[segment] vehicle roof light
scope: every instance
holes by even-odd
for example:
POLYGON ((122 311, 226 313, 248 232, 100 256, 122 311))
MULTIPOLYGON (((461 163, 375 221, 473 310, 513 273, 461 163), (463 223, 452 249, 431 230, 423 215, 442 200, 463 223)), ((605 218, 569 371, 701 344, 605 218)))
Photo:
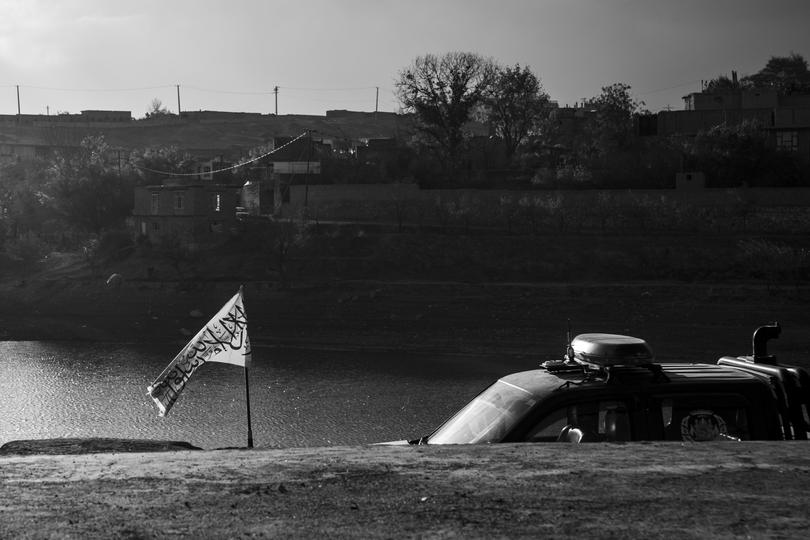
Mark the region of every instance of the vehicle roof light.
POLYGON ((653 363, 654 357, 652 349, 644 340, 629 336, 599 333, 579 334, 571 341, 571 349, 573 353, 573 360, 585 365, 600 368, 620 365, 625 366, 646 366, 653 363))

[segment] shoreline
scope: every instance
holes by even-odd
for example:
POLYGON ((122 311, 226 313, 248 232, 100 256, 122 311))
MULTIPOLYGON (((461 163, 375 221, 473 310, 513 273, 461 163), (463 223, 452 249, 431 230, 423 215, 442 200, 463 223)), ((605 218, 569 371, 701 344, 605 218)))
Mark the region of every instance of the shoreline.
MULTIPOLYGON (((810 301, 810 288, 786 287, 780 290, 754 283, 495 283, 355 281, 301 284, 284 290, 267 283, 245 284, 249 332, 255 346, 342 350, 363 349, 456 354, 527 355, 545 351, 549 343, 562 344, 570 320, 574 333, 596 331, 642 335, 657 349, 675 351, 694 340, 695 348, 714 340, 739 349, 721 354, 748 354, 750 335, 757 326, 778 319, 785 328, 780 345, 797 337, 787 348, 810 353, 810 344, 798 341, 810 332, 806 311, 810 301)), ((184 344, 240 286, 235 282, 197 282, 192 284, 130 281, 110 290, 103 281, 33 280, 22 286, 11 282, 0 283, 0 341, 93 341, 121 343, 147 341, 184 344)))

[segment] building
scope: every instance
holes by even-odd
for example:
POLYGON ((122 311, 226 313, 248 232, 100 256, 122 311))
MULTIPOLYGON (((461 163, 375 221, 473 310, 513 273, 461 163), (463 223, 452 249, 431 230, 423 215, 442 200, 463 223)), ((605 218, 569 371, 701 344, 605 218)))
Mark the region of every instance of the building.
POLYGON ((737 125, 745 121, 755 121, 770 133, 771 140, 776 147, 788 151, 797 153, 804 159, 810 160, 810 95, 778 95, 774 88, 755 89, 733 89, 717 92, 702 92, 690 94, 684 97, 685 109, 680 111, 662 111, 658 113, 655 134, 660 136, 679 135, 693 136, 700 132, 719 125, 737 125))
POLYGON ((231 185, 208 184, 204 185, 159 185, 136 188, 133 215, 133 220, 138 234, 156 244, 176 241, 191 249, 196 249, 203 245, 217 243, 226 239, 232 234, 236 225, 236 209, 239 203, 239 188, 231 185))

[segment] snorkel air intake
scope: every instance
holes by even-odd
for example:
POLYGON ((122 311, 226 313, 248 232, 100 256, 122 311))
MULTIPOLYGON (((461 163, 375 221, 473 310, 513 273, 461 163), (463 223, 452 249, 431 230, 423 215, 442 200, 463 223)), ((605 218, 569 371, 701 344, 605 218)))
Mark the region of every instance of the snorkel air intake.
POLYGON ((753 361, 756 363, 770 364, 775 365, 777 362, 776 356, 767 354, 767 343, 770 339, 774 339, 778 338, 781 332, 781 328, 778 322, 774 322, 757 328, 754 332, 752 337, 753 347, 753 361))

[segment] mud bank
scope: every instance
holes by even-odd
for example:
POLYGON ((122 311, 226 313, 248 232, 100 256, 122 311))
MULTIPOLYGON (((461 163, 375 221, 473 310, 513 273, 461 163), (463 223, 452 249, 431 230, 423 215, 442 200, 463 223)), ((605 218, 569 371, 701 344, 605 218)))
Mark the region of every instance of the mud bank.
MULTIPOLYGON (((786 359, 801 363, 810 356, 810 321, 805 314, 810 303, 810 289, 787 288, 776 290, 754 284, 645 283, 551 283, 537 284, 430 282, 366 282, 303 283, 283 290, 264 282, 245 283, 245 296, 251 341, 260 346, 421 351, 493 355, 544 355, 561 353, 569 320, 575 333, 596 331, 633 334, 648 340, 662 361, 677 360, 713 361, 725 354, 750 354, 750 333, 759 325, 777 319, 785 331, 773 346, 786 359)), ((240 284, 235 282, 166 283, 162 282, 126 282, 113 290, 93 281, 67 280, 37 280, 0 284, 0 340, 84 340, 118 342, 154 341, 184 343, 234 294, 240 284)))
POLYGON ((801 538, 810 526, 810 510, 806 503, 810 466, 807 442, 700 444, 665 443, 609 445, 501 445, 449 447, 344 447, 318 448, 10 456, 0 457, 0 538, 79 538, 238 537, 249 536, 390 538, 395 537, 579 537, 687 538, 760 537, 801 538))

